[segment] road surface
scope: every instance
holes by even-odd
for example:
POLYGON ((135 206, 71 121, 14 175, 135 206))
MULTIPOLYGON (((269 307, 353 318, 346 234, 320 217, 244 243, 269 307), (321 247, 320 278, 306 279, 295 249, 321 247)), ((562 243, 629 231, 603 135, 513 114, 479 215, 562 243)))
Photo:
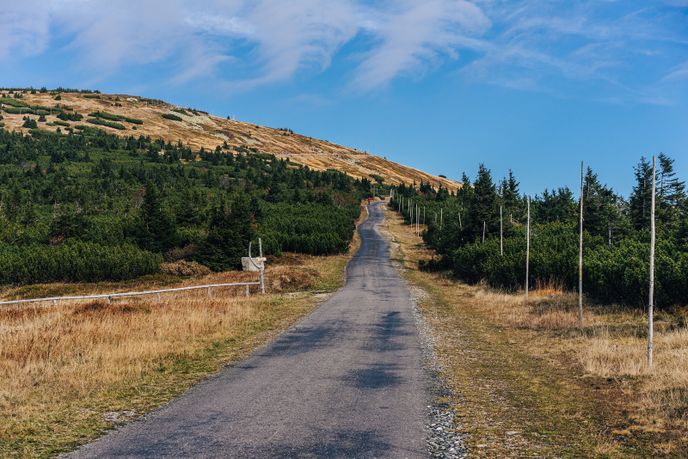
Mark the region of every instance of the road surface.
POLYGON ((142 419, 85 446, 70 456, 75 458, 112 457, 381 457, 405 458, 428 457, 425 439, 429 386, 429 381, 422 367, 421 347, 413 316, 409 289, 391 265, 388 243, 375 228, 384 219, 380 202, 369 207, 370 216, 360 227, 361 247, 348 266, 345 286, 317 309, 248 359, 195 386, 184 395, 142 419))

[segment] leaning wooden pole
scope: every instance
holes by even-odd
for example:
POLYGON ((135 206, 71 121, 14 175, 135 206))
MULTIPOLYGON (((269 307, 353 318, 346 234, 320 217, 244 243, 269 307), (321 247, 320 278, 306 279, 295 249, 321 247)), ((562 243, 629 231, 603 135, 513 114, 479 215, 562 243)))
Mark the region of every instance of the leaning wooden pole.
POLYGON ((651 370, 653 366, 653 310, 654 306, 655 260, 655 244, 656 240, 655 215, 656 173, 656 160, 653 155, 652 162, 653 171, 652 174, 652 185, 651 208, 651 226, 650 249, 649 284, 648 324, 648 339, 647 356, 648 366, 651 370))
POLYGON ((529 286, 529 265, 530 243, 531 222, 530 215, 530 198, 528 195, 527 202, 527 219, 526 242, 526 264, 525 287, 525 301, 528 302, 529 286))
POLYGON ((583 236, 584 214, 583 216, 584 208, 584 162, 581 160, 580 189, 579 228, 579 247, 578 270, 578 288, 579 292, 578 305, 578 317, 579 327, 583 327, 583 236))

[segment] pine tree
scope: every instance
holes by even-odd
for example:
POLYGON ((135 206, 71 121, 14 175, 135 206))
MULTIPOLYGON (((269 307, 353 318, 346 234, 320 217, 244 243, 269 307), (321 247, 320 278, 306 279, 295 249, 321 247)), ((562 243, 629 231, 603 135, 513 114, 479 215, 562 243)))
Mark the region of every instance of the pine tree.
POLYGON ((685 183, 677 178, 673 166, 674 160, 662 153, 658 156, 659 166, 657 176, 657 186, 658 218, 661 223, 670 229, 676 229, 680 222, 682 215, 682 210, 683 204, 686 200, 685 183))
POLYGON ((156 252, 164 252, 174 247, 177 240, 177 231, 176 224, 170 213, 162 205, 159 191, 155 185, 149 183, 146 187, 144 200, 141 211, 138 232, 138 242, 140 247, 156 252))
POLYGON ((519 188, 519 183, 516 179, 511 169, 509 169, 508 174, 509 175, 502 180, 502 200, 504 208, 504 215, 507 216, 507 221, 522 219, 524 207, 523 206, 523 199, 520 195, 519 188))
POLYGON ((577 206, 571 191, 567 186, 551 192, 546 189, 541 197, 537 197, 533 203, 535 219, 539 223, 560 221, 561 222, 571 222, 576 220, 577 216, 577 206))
POLYGON ((195 260, 207 266, 214 271, 221 271, 241 267, 241 257, 247 254, 248 245, 254 234, 252 213, 249 200, 242 196, 234 201, 230 212, 224 202, 217 203, 212 211, 207 238, 202 244, 195 256, 195 260))
POLYGON ((473 205, 471 211, 471 218, 472 228, 475 235, 482 233, 483 221, 491 231, 498 228, 499 223, 496 217, 497 201, 497 197, 496 189, 491 176, 490 170, 486 168, 484 164, 480 164, 477 177, 473 188, 474 194, 473 205))
POLYGON ((625 232, 628 224, 622 212, 625 206, 624 201, 605 185, 601 184, 598 177, 589 166, 584 181, 584 208, 585 230, 594 235, 610 238, 610 233, 614 233, 625 232))
POLYGON ((629 209, 630 217, 633 227, 638 230, 645 228, 649 228, 652 181, 652 166, 645 157, 641 157, 640 161, 634 168, 634 172, 636 183, 633 188, 629 203, 629 209))

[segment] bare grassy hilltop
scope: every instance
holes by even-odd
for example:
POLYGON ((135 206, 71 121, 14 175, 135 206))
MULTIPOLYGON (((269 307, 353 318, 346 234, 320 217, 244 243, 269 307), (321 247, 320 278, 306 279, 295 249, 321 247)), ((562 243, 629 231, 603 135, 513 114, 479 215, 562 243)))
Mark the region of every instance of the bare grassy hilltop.
POLYGON ((461 186, 458 182, 426 173, 361 151, 295 133, 287 129, 276 129, 218 117, 199 110, 178 107, 162 101, 127 95, 71 92, 20 91, 21 98, 14 98, 15 91, 0 91, 0 107, 5 129, 28 131, 28 127, 23 127, 27 115, 37 120, 41 114, 46 120, 37 124, 38 128, 51 130, 95 126, 121 136, 135 136, 144 135, 175 143, 179 141, 194 148, 214 149, 223 145, 249 153, 269 153, 309 167, 316 170, 336 169, 354 177, 372 179, 379 175, 387 184, 414 183, 425 182, 454 191, 461 186))

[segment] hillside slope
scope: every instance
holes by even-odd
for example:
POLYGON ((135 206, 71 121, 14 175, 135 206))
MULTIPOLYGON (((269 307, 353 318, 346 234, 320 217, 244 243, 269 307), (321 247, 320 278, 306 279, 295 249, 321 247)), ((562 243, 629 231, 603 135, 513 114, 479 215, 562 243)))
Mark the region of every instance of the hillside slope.
POLYGON ((275 129, 222 118, 197 110, 180 108, 161 101, 126 95, 93 94, 70 92, 37 92, 23 91, 21 99, 7 98, 15 92, 1 91, 0 106, 6 130, 22 130, 23 118, 27 113, 37 115, 43 113, 47 121, 38 123, 38 128, 51 129, 88 125, 92 113, 105 112, 105 117, 112 115, 139 120, 139 125, 124 119, 98 118, 103 121, 117 123, 116 127, 99 124, 104 130, 122 136, 132 136, 146 135, 175 143, 179 141, 194 148, 214 149, 226 142, 229 147, 243 147, 251 151, 264 152, 319 170, 335 169, 357 178, 369 178, 378 174, 389 184, 430 182, 435 188, 438 184, 453 191, 461 186, 458 182, 429 174, 358 150, 297 134, 285 129, 275 129), (82 120, 57 120, 57 112, 81 114, 82 120))

